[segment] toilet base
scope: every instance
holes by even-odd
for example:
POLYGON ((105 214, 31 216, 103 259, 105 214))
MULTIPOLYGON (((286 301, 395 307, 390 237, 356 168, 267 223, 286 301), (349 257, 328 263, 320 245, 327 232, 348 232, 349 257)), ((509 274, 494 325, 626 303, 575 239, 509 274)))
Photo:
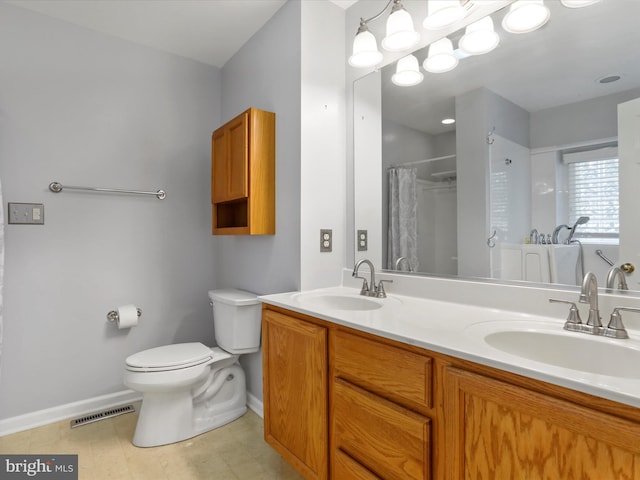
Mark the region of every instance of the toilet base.
POLYGON ((134 445, 140 447, 151 447, 174 443, 202 434, 222 426, 235 420, 246 413, 246 384, 245 375, 239 363, 220 369, 208 380, 208 388, 198 388, 195 398, 193 390, 170 392, 144 392, 143 399, 133 440, 134 445))

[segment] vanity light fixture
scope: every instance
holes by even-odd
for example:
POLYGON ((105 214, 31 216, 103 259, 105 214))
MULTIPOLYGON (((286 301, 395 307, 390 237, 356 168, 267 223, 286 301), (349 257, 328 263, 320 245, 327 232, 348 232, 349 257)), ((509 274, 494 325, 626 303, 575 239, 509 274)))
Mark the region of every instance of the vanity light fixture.
POLYGON ((378 50, 376 38, 368 29, 368 23, 377 20, 393 4, 386 26, 386 35, 382 42, 382 48, 391 51, 400 51, 408 49, 414 46, 419 42, 420 36, 415 30, 411 16, 405 9, 401 0, 390 0, 379 13, 367 19, 361 17, 359 27, 353 43, 353 51, 347 62, 353 67, 364 68, 376 66, 383 60, 383 54, 378 50))
POLYGON ((386 50, 396 52, 406 50, 416 45, 420 39, 420 35, 414 28, 412 17, 404 7, 401 0, 393 0, 393 5, 391 13, 387 20, 386 27, 386 35, 382 42, 382 47, 386 50))
POLYGON ((550 11, 544 4, 544 0, 516 0, 510 7, 508 12, 503 19, 502 24, 503 29, 510 33, 526 33, 531 32, 541 27, 546 24, 550 17, 550 11))
POLYGON ((450 125, 455 123, 455 119, 453 118, 446 118, 442 120, 441 123, 445 125, 450 125))
POLYGON ((561 0, 562 5, 569 8, 579 8, 589 6, 599 2, 601 0, 561 0))
POLYGON ((414 55, 410 54, 398 60, 396 67, 396 72, 391 79, 394 84, 400 86, 413 86, 422 82, 424 78, 423 72, 420 72, 418 59, 414 55))
POLYGON ((353 67, 361 68, 372 67, 379 64, 383 59, 383 54, 378 50, 375 36, 369 31, 365 20, 361 19, 360 25, 356 37, 354 38, 352 55, 349 57, 348 62, 353 67))
POLYGON ((427 58, 423 61, 423 68, 427 71, 433 73, 442 73, 447 72, 455 68, 458 64, 458 58, 454 55, 452 41, 445 37, 433 43, 429 46, 427 58))
POLYGON ((476 55, 485 54, 496 48, 499 43, 500 38, 494 29, 493 21, 489 15, 480 20, 468 25, 463 36, 460 40, 458 46, 463 52, 469 55, 476 55))
POLYGON ((466 16, 467 10, 461 4, 460 0, 428 0, 427 5, 427 16, 423 22, 423 27, 427 29, 434 30, 440 29, 450 25, 462 19, 466 16))

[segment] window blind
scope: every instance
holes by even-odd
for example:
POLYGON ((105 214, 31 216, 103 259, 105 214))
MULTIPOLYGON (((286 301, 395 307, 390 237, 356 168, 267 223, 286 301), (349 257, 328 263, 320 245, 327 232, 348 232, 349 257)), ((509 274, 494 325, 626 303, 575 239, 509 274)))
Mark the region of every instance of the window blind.
MULTIPOLYGON (((581 160, 572 161, 565 159, 568 172, 569 215, 570 226, 574 224, 577 219, 582 216, 589 216, 589 222, 576 230, 576 237, 618 238, 619 234, 619 191, 618 158, 608 158, 593 160, 593 156, 588 160, 584 160, 584 155, 581 160)), ((605 156, 610 157, 610 150, 605 156)))

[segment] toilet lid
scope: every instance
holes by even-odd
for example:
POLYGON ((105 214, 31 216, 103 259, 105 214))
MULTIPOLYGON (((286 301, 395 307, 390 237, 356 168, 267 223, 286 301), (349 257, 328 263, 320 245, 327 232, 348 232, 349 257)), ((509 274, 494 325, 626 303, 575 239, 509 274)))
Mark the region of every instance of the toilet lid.
POLYGON ((148 349, 129 356, 126 360, 126 365, 137 369, 152 370, 171 370, 190 367, 204 363, 210 360, 213 356, 212 350, 208 347, 198 342, 185 343, 169 345, 148 349))

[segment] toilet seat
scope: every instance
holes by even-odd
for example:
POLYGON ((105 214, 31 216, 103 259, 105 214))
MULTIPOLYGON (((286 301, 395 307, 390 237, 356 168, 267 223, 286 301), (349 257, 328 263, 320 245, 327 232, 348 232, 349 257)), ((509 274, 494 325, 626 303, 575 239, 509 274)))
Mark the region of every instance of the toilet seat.
POLYGON ((191 342, 161 346, 145 350, 129 356, 126 360, 126 369, 130 371, 145 372, 159 372, 183 369, 207 363, 220 356, 217 352, 199 342, 191 342))

